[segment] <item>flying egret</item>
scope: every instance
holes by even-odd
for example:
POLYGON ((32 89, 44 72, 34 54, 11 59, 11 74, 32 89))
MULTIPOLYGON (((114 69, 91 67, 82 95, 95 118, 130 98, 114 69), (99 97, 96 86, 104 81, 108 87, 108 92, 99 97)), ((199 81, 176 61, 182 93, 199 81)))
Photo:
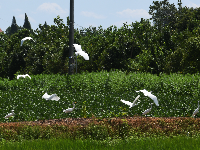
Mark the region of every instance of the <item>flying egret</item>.
POLYGON ((29 77, 31 80, 31 77, 27 74, 23 75, 18 75, 17 78, 18 79, 21 77, 26 78, 24 77, 29 77))
POLYGON ((53 100, 58 101, 60 98, 55 94, 49 95, 46 93, 41 97, 47 100, 53 100))
POLYGON ((199 100, 198 103, 198 107, 193 113, 192 117, 194 117, 199 111, 199 100))
POLYGON ((85 60, 89 60, 89 57, 87 53, 83 51, 82 52, 81 45, 75 44, 73 44, 75 48, 76 52, 75 51, 76 56, 79 55, 83 56, 85 60))
POLYGON ((77 103, 75 102, 73 102, 73 106, 73 108, 69 108, 65 110, 63 110, 63 112, 68 113, 72 112, 74 110, 75 106, 75 104, 74 103, 77 103))
POLYGON ((157 98, 155 95, 151 94, 151 92, 148 92, 148 91, 144 89, 145 90, 140 90, 135 92, 141 92, 145 94, 143 95, 150 97, 154 102, 157 106, 159 106, 157 98))
POLYGON ((151 111, 152 107, 153 102, 152 104, 151 102, 151 108, 148 109, 144 111, 142 115, 145 115, 151 111))
POLYGON ((35 42, 31 37, 26 37, 22 39, 21 42, 21 47, 23 43, 25 40, 31 40, 31 39, 35 42))
POLYGON ((10 113, 3 118, 7 118, 11 117, 15 115, 14 110, 11 110, 11 113, 10 113))
POLYGON ((135 104, 138 99, 139 99, 140 95, 138 95, 133 102, 134 103, 132 103, 128 101, 126 101, 121 99, 122 102, 130 106, 129 108, 133 107, 139 104, 141 102, 139 102, 136 104, 135 104))

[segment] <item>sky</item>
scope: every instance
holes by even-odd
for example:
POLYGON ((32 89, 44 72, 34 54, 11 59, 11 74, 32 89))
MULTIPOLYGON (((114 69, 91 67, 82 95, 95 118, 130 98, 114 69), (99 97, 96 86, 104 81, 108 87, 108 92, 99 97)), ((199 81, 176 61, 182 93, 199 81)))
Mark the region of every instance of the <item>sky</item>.
MULTIPOLYGON (((74 28, 88 28, 89 26, 96 27, 102 26, 103 28, 107 28, 112 25, 119 27, 123 26, 123 23, 127 22, 129 24, 136 21, 140 22, 141 18, 148 19, 152 17, 148 14, 149 6, 153 4, 153 0, 93 0, 74 0, 74 28)), ((55 25, 53 20, 59 15, 66 25, 67 20, 67 16, 69 16, 70 8, 70 0, 2 0, 0 3, 0 28, 4 31, 11 25, 13 16, 15 16, 18 26, 23 26, 24 22, 25 14, 26 13, 30 22, 32 29, 37 29, 39 24, 44 24, 46 20, 48 25, 55 25)), ((193 8, 200 7, 200 0, 182 0, 182 6, 193 7, 193 8)), ((173 3, 177 6, 178 0, 169 0, 169 3, 173 3)))

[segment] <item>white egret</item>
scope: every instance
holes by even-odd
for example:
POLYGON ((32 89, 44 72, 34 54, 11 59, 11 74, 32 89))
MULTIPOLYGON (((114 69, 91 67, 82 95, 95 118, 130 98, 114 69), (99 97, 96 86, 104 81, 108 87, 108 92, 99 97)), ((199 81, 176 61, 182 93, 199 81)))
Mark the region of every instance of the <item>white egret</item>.
POLYGON ((15 115, 14 110, 11 110, 11 113, 10 113, 3 118, 7 118, 11 117, 15 115))
POLYGON ((53 100, 58 101, 60 98, 55 94, 49 95, 46 93, 41 97, 47 100, 53 100))
POLYGON ((194 117, 199 111, 199 100, 198 103, 198 107, 193 113, 192 117, 194 117))
POLYGON ((151 103, 151 108, 148 109, 144 111, 142 115, 145 115, 151 111, 153 103, 151 103))
POLYGON ((135 92, 141 92, 145 94, 143 95, 150 97, 154 102, 157 106, 159 106, 157 98, 155 95, 151 94, 151 92, 148 92, 148 91, 144 89, 145 90, 140 90, 135 92))
POLYGON ((21 42, 21 47, 23 43, 25 40, 31 40, 32 39, 34 41, 31 37, 26 37, 22 39, 21 42))
POLYGON ((73 102, 73 108, 69 108, 65 110, 63 110, 63 112, 68 113, 72 112, 74 110, 75 106, 75 103, 77 102, 73 102))
POLYGON ((89 60, 89 57, 87 53, 83 51, 82 52, 81 45, 75 44, 73 44, 75 48, 75 50, 78 52, 75 52, 76 56, 79 55, 84 56, 82 57, 86 60, 89 60))
POLYGON ((21 76, 22 78, 29 77, 31 80, 31 77, 27 74, 23 75, 18 75, 17 78, 18 80, 21 76))
POLYGON ((140 95, 138 95, 133 102, 134 103, 132 103, 128 101, 123 100, 121 99, 122 102, 130 106, 129 107, 129 108, 133 107, 139 104, 141 102, 139 102, 136 104, 135 104, 138 99, 139 99, 140 95))

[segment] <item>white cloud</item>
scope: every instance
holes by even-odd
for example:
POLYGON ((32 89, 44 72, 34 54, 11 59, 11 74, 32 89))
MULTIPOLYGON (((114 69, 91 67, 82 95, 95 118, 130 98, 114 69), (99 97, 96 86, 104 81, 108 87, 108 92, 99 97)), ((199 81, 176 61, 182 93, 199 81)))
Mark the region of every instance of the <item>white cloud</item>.
POLYGON ((187 4, 184 6, 196 8, 200 7, 200 4, 196 4, 188 0, 187 1, 186 0, 184 4, 187 4))
POLYGON ((127 18, 142 18, 146 19, 150 18, 150 16, 148 12, 146 10, 142 9, 132 9, 134 10, 130 9, 126 9, 120 12, 117 12, 117 13, 120 17, 127 18))
POLYGON ((44 11, 48 13, 53 13, 57 15, 61 15, 59 16, 65 15, 66 16, 67 15, 67 11, 61 8, 58 4, 54 3, 44 3, 38 7, 37 10, 42 11, 44 11))
POLYGON ((81 15, 82 15, 86 17, 91 17, 97 19, 105 19, 106 17, 102 15, 99 15, 93 12, 83 11, 82 10, 81 15))

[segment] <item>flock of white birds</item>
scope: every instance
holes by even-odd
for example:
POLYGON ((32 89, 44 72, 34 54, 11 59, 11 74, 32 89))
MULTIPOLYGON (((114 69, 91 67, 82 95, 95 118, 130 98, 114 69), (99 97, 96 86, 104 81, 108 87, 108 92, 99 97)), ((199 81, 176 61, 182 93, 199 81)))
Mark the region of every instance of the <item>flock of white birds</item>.
MULTIPOLYGON (((155 103, 157 107, 158 106, 159 106, 158 102, 157 97, 150 92, 148 92, 148 91, 144 89, 145 90, 140 90, 135 92, 141 92, 146 96, 147 96, 153 100, 154 102, 154 103, 151 103, 151 107, 143 112, 142 115, 145 115, 151 111, 152 107, 153 104, 155 103)), ((139 104, 141 102, 138 102, 136 105, 136 101, 139 101, 138 98, 139 100, 140 95, 138 95, 133 102, 134 103, 132 103, 128 101, 123 100, 121 99, 122 102, 130 106, 129 108, 133 107, 139 104)), ((199 100, 198 103, 198 107, 193 113, 192 117, 194 117, 199 111, 199 100)))
MULTIPOLYGON (((159 107, 158 101, 156 96, 144 89, 145 90, 140 90, 135 92, 141 92, 146 96, 147 96, 153 100, 154 102, 154 103, 151 103, 151 107, 143 112, 142 115, 145 115, 151 111, 152 107, 153 104, 155 103, 157 107, 158 105, 159 107)), ((85 60, 89 60, 89 58, 88 54, 83 51, 82 52, 81 45, 75 44, 73 44, 75 49, 78 52, 75 52, 76 56, 79 55, 83 56, 85 60)), ((131 108, 139 104, 140 102, 139 99, 140 95, 138 95, 133 102, 134 103, 124 100, 121 99, 121 103, 122 102, 127 105, 129 105, 129 108, 131 108), (139 101, 138 103, 135 102, 139 101)), ((60 98, 55 94, 49 95, 46 93, 41 97, 47 100, 53 100, 58 101, 60 98)), ((73 102, 73 108, 69 108, 65 110, 63 110, 63 112, 68 113, 72 112, 74 110, 76 102, 73 102)), ((23 78, 29 77, 31 80, 31 77, 27 74, 23 75, 18 75, 16 79, 23 78)), ((9 114, 4 117, 6 118, 13 117, 15 114, 13 109, 9 114)), ((26 37, 21 40, 21 47, 25 40, 34 40, 30 37, 26 37)), ((194 117, 199 111, 199 100, 198 103, 198 108, 193 112, 192 117, 194 117)))

